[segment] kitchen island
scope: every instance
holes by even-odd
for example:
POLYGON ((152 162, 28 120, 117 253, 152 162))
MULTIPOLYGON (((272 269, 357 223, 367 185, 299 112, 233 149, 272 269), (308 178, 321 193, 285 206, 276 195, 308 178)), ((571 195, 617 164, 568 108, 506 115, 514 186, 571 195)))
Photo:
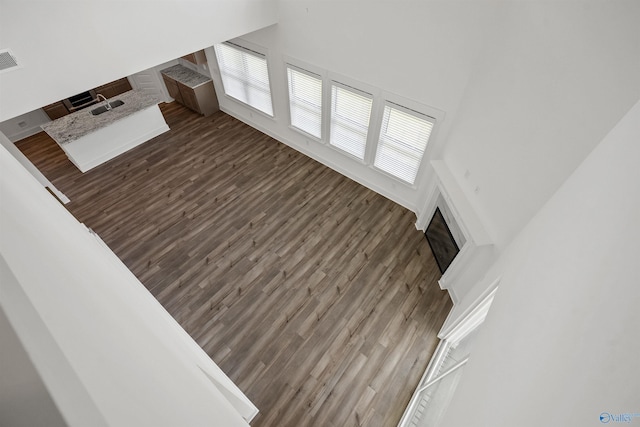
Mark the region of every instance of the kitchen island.
POLYGON ((98 115, 93 115, 91 111, 107 104, 103 102, 63 117, 41 126, 44 131, 56 141, 71 161, 80 171, 85 172, 169 130, 168 126, 158 106, 158 100, 141 91, 133 90, 121 94, 109 100, 110 104, 119 99, 123 104, 106 111, 98 115))

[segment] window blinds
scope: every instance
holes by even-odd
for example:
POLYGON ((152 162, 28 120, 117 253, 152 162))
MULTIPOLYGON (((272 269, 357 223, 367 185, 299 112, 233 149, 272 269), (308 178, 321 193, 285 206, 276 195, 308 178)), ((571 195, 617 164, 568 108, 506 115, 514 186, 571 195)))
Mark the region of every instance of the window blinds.
POLYGON ((321 138, 322 118, 322 80, 320 76, 287 65, 291 126, 303 131, 317 138, 321 138))
POLYGON ((267 63, 265 56, 228 43, 214 45, 215 48, 224 89, 226 94, 273 117, 273 112, 267 63))
POLYGON ((388 102, 384 110, 377 150, 374 163, 376 167, 410 184, 414 183, 424 153, 433 127, 433 119, 428 117, 388 102))
POLYGON ((364 160, 368 128, 372 105, 372 96, 346 87, 333 82, 331 93, 332 91, 330 138, 330 144, 362 160, 364 160))

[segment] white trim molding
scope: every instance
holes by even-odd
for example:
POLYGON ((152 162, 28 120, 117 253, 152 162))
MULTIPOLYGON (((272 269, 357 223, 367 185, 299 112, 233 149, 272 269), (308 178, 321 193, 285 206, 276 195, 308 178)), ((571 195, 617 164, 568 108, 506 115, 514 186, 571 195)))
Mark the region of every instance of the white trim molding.
POLYGON ((326 157, 318 155, 310 149, 306 148, 310 143, 310 138, 305 139, 305 144, 297 143, 293 140, 278 133, 245 116, 243 112, 231 110, 221 105, 220 110, 256 129, 263 133, 284 144, 315 160, 362 185, 402 206, 411 211, 415 212, 415 206, 410 200, 382 187, 372 180, 368 180, 348 169, 340 166, 326 157))
POLYGON ((480 219, 464 195, 453 175, 443 160, 433 160, 431 165, 435 173, 435 178, 429 190, 428 195, 416 221, 416 228, 424 232, 437 207, 443 212, 447 212, 446 219, 449 227, 456 230, 456 234, 462 234, 456 239, 465 241, 459 252, 438 282, 441 289, 448 291, 454 304, 458 303, 464 296, 457 288, 471 280, 475 282, 481 277, 483 264, 482 260, 489 257, 493 250, 493 242, 480 219))
MULTIPOLYGON (((403 415, 397 427, 414 427, 419 424, 424 413, 431 403, 430 398, 422 394, 430 387, 466 364, 470 357, 469 353, 462 359, 442 372, 444 364, 453 349, 457 348, 458 344, 481 325, 485 320, 496 294, 500 279, 499 277, 492 284, 487 291, 459 316, 456 322, 445 329, 443 328, 438 335, 440 341, 403 415)), ((454 393, 453 388, 448 393, 454 393)), ((438 390, 441 394, 443 390, 438 390)))
POLYGON ((485 228, 482 222, 469 202, 446 164, 443 160, 434 160, 430 162, 436 174, 435 188, 432 188, 430 195, 426 200, 420 215, 417 220, 417 228, 424 230, 435 211, 438 195, 441 194, 451 209, 455 219, 461 228, 467 240, 472 240, 475 245, 479 246, 493 244, 493 240, 485 228))
POLYGON ((459 342, 478 326, 483 323, 487 315, 495 297, 501 278, 497 278, 489 287, 486 292, 477 299, 470 307, 461 314, 459 320, 455 321, 449 326, 442 329, 438 335, 442 339, 455 343, 459 342))

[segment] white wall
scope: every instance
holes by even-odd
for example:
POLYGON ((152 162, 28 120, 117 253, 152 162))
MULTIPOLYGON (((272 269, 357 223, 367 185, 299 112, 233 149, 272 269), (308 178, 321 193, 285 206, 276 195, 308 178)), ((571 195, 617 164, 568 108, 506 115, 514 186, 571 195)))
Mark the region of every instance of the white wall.
POLYGON ((157 2, 138 0, 123 2, 71 1, 0 0, 0 49, 11 49, 23 68, 0 73, 0 122, 83 91, 154 66, 213 44, 276 23, 277 9, 274 0, 232 0, 194 1, 172 0, 157 2))
POLYGON ((2 309, 0 309, 0 358, 0 385, 0 425, 15 427, 37 427, 41 426, 62 427, 67 426, 45 387, 40 377, 19 340, 2 309))
POLYGON ((629 0, 599 1, 581 0, 568 2, 525 1, 506 3, 501 7, 501 16, 487 40, 479 60, 473 67, 472 74, 444 151, 444 158, 498 246, 502 249, 531 218, 569 175, 640 96, 640 2, 629 0))
POLYGON ((50 122, 51 120, 43 110, 40 108, 2 122, 0 122, 0 131, 8 137, 11 142, 15 142, 35 134, 42 131, 40 125, 50 122))
MULTIPOLYGON (((285 71, 286 57, 364 84, 443 111, 445 116, 426 154, 427 160, 443 159, 495 245, 483 259, 466 263, 468 272, 447 286, 462 299, 480 282, 487 267, 640 96, 640 3, 632 1, 518 2, 368 2, 357 0, 338 3, 322 1, 296 2, 281 0, 279 24, 244 36, 240 39, 267 49, 276 117, 271 119, 254 112, 232 99, 221 96, 220 108, 417 213, 419 227, 426 225, 435 178, 431 167, 424 167, 415 188, 410 188, 330 148, 304 137, 288 127, 287 89, 285 71)), ((219 79, 214 71, 217 93, 223 93, 219 79)))
MULTIPOLYGON (((317 1, 297 2, 281 0, 279 24, 244 36, 242 40, 267 48, 275 103, 275 120, 260 115, 228 98, 220 99, 222 109, 418 213, 419 220, 434 180, 429 166, 423 170, 416 189, 409 188, 325 146, 298 134, 288 127, 287 93, 284 60, 291 58, 439 110, 446 114, 428 151, 428 160, 443 158, 501 251, 640 95, 640 4, 632 0, 556 2, 456 2, 434 1, 417 2, 317 1)), ((217 92, 222 93, 220 82, 216 81, 217 92)))
POLYGON ((640 101, 623 117, 525 228, 518 235, 489 274, 502 277, 499 290, 488 317, 479 333, 474 349, 444 422, 443 427, 463 427, 474 425, 536 427, 541 426, 600 426, 599 415, 603 412, 617 414, 627 412, 639 413, 638 400, 640 393, 640 343, 637 332, 640 321, 640 270, 637 263, 640 250, 640 198, 638 194, 640 147, 640 101))
MULTIPOLYGON (((471 65, 482 45, 485 31, 491 27, 494 11, 493 3, 436 1, 408 2, 353 0, 341 2, 325 1, 296 1, 280 0, 278 25, 242 36, 243 40, 267 49, 274 103, 275 120, 254 112, 228 97, 220 96, 221 108, 246 122, 412 210, 416 210, 421 206, 428 180, 427 174, 418 177, 417 188, 407 186, 349 158, 328 146, 308 139, 289 127, 285 56, 344 78, 342 82, 363 85, 363 89, 387 93, 445 112, 445 118, 441 121, 428 149, 431 156, 438 156, 456 112, 471 72, 471 65)), ((214 71, 214 80, 218 94, 224 94, 218 77, 214 71)))
POLYGON ((63 203, 67 203, 70 201, 67 196, 58 190, 31 162, 5 135, 1 130, 0 133, 0 144, 32 175, 41 185, 50 189, 63 203))
POLYGON ((4 148, 0 146, 0 231, 0 303, 64 418, 71 426, 102 425, 152 425, 157 426, 204 425, 247 426, 242 416, 255 409, 211 360, 171 317, 126 267, 36 181, 4 148))

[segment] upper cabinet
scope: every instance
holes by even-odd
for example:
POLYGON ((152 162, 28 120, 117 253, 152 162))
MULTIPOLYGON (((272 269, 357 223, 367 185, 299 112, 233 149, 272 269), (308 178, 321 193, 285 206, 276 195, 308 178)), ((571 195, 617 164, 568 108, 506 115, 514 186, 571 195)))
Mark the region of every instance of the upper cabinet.
POLYGON ((207 59, 204 50, 200 50, 184 56, 182 57, 181 58, 194 64, 198 65, 203 64, 207 62, 207 59))

